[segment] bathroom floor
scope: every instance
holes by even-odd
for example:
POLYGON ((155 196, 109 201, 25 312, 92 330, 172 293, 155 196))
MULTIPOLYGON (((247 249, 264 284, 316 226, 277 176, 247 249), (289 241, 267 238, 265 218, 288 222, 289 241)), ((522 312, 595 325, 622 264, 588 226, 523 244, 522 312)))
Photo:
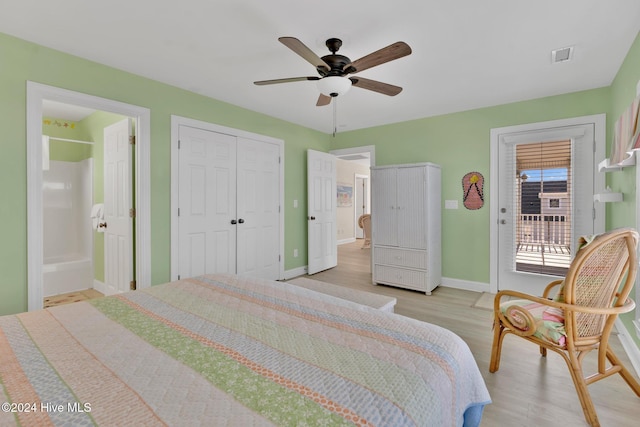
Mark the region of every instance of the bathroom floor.
POLYGON ((87 290, 78 291, 64 294, 56 295, 44 298, 44 308, 76 302, 83 301, 96 298, 102 297, 105 295, 94 289, 85 289, 87 290))

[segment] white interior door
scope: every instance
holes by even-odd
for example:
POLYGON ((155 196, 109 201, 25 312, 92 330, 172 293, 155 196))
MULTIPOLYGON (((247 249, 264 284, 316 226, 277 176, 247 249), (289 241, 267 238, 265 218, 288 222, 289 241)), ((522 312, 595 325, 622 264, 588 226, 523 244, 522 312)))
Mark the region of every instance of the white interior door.
POLYGON ((336 157, 330 154, 311 150, 307 150, 308 218, 308 274, 312 274, 337 266, 336 209, 337 199, 336 174, 336 157))
POLYGON ((565 275, 561 267, 554 267, 556 261, 568 264, 575 254, 577 241, 580 236, 602 231, 602 218, 597 218, 593 199, 597 178, 595 159, 594 123, 587 123, 578 125, 503 134, 498 137, 499 168, 498 173, 498 246, 497 269, 498 289, 512 289, 539 296, 547 283, 565 275), (554 193, 555 205, 544 199, 544 192, 530 195, 532 202, 526 202, 526 181, 539 180, 536 185, 551 186, 552 182, 540 177, 553 170, 561 171, 555 181, 565 180, 568 194, 566 215, 544 215, 544 200, 553 207, 560 206, 563 193, 554 193), (562 142, 570 146, 569 165, 565 169, 554 157, 553 150, 543 152, 550 153, 535 168, 541 171, 524 171, 517 153, 527 153, 527 147, 539 146, 541 154, 546 146, 557 146, 562 142), (539 203, 542 214, 537 216, 534 212, 527 216, 523 205, 539 203), (568 233, 565 241, 551 231, 559 227, 563 236, 568 233))
POLYGON ((132 128, 131 119, 125 119, 104 129, 104 213, 106 225, 105 234, 105 286, 107 295, 130 290, 130 283, 133 279, 132 234, 133 219, 131 214, 132 200, 131 190, 132 186, 132 175, 131 160, 133 147, 130 143, 132 128))
POLYGON ((277 144, 243 138, 238 138, 237 151, 237 273, 277 280, 279 276, 280 253, 279 248, 279 179, 280 161, 279 148, 277 144))
POLYGON ((179 126, 180 151, 179 160, 179 256, 180 262, 179 277, 184 278, 213 273, 236 273, 236 137, 186 126, 179 126))

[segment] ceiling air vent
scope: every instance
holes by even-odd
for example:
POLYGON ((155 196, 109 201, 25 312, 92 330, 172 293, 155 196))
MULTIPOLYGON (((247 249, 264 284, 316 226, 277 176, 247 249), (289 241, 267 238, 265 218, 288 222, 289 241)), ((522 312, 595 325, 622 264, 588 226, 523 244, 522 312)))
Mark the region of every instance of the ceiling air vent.
POLYGON ((573 55, 573 47, 564 47, 566 48, 557 49, 552 51, 552 64, 567 62, 571 60, 573 55))

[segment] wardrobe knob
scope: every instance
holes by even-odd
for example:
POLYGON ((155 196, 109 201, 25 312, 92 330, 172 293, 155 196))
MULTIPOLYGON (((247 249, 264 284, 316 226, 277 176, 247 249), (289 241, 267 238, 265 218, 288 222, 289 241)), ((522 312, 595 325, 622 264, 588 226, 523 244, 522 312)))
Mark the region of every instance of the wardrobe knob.
POLYGON ((242 224, 246 221, 244 219, 240 218, 238 221, 238 223, 242 224))
POLYGON ((238 222, 234 219, 232 219, 231 222, 232 225, 234 225, 238 222))

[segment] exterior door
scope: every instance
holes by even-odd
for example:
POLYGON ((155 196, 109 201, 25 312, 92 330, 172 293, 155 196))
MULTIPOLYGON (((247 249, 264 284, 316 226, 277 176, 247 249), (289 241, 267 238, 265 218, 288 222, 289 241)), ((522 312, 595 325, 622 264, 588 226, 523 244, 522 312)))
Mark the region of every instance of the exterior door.
POLYGON ((279 233, 279 175, 280 163, 279 148, 277 144, 243 138, 238 138, 237 149, 237 273, 278 280, 279 276, 279 233))
POLYGON ((337 200, 336 167, 337 163, 335 155, 311 150, 307 150, 308 218, 308 274, 312 274, 337 266, 336 208, 337 200))
POLYGON ((184 278, 213 273, 236 273, 236 137, 186 126, 180 126, 179 185, 179 240, 180 278, 184 278))
POLYGON ((104 129, 104 213, 106 225, 104 240, 105 250, 105 285, 107 294, 113 294, 128 291, 133 278, 132 235, 133 224, 132 205, 132 175, 131 160, 133 147, 130 143, 132 128, 131 119, 125 119, 104 129))
POLYGON ((563 276, 571 260, 575 254, 579 237, 601 231, 595 209, 593 195, 595 191, 596 166, 594 156, 594 122, 577 125, 501 134, 497 139, 499 164, 498 178, 498 241, 497 274, 498 290, 511 289, 539 296, 549 282, 563 276))

